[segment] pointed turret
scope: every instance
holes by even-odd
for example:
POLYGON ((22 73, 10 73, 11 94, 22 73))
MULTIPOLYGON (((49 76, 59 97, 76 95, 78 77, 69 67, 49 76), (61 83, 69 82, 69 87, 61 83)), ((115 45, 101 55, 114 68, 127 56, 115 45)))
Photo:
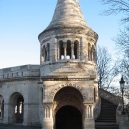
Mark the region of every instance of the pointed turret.
POLYGON ((82 14, 78 0, 58 0, 54 14, 51 22, 48 27, 47 27, 45 31, 55 28, 66 27, 78 27, 85 28, 87 25, 82 14))

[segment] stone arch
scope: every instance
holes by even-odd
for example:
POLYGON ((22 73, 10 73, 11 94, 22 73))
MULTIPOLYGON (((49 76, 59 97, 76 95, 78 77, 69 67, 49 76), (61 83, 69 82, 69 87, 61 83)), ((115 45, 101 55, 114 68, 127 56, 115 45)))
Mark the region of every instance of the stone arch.
POLYGON ((83 87, 81 87, 78 85, 70 83, 69 84, 67 83, 65 84, 63 84, 59 86, 52 90, 51 94, 50 92, 50 97, 51 101, 54 101, 54 98, 57 92, 61 89, 65 87, 72 87, 78 90, 82 96, 83 97, 83 101, 84 101, 88 98, 88 94, 85 92, 84 91, 83 87))
MULTIPOLYGON (((65 110, 68 112, 70 112, 75 109, 76 109, 75 113, 75 115, 77 111, 80 112, 80 123, 82 123, 83 109, 83 97, 79 90, 73 87, 67 86, 68 87, 64 87, 59 90, 54 97, 53 111, 53 115, 55 116, 53 116, 55 120, 55 126, 57 129, 57 124, 58 122, 57 121, 61 118, 59 117, 63 118, 64 116, 62 116, 62 114, 58 117, 57 117, 59 112, 61 112, 59 111, 66 107, 69 107, 65 110), (72 110, 71 108, 72 106, 72 110)), ((70 116, 70 120, 72 120, 76 117, 72 118, 70 116)), ((67 119, 69 118, 65 118, 67 119)), ((67 114, 66 116, 67 117, 67 114)))
POLYGON ((23 95, 19 92, 15 92, 13 93, 12 93, 9 99, 9 112, 8 110, 9 114, 9 123, 13 123, 11 124, 16 123, 23 123, 24 111, 24 99, 23 95))
POLYGON ((62 88, 55 94, 54 99, 54 114, 56 114, 56 113, 61 107, 69 105, 72 106, 76 107, 82 114, 83 110, 83 97, 79 90, 73 87, 66 87, 62 88))
POLYGON ((4 99, 2 95, 0 95, 0 118, 3 119, 4 117, 4 99))

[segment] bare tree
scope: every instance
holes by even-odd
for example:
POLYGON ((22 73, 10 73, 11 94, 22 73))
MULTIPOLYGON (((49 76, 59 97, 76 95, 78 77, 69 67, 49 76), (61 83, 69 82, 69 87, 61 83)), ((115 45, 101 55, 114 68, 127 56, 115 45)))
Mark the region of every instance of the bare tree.
POLYGON ((113 39, 115 42, 118 50, 124 57, 126 57, 124 56, 129 57, 129 27, 125 27, 124 31, 120 31, 119 35, 117 35, 117 37, 113 39))
POLYGON ((127 101, 129 102, 129 26, 128 28, 129 22, 129 0, 99 0, 105 5, 109 5, 108 9, 102 12, 104 13, 101 13, 107 16, 113 14, 117 14, 122 13, 123 15, 123 17, 121 17, 121 22, 124 23, 124 27, 125 27, 123 31, 120 30, 120 32, 115 39, 113 39, 115 42, 121 58, 121 61, 118 62, 120 62, 118 66, 117 64, 117 68, 119 72, 120 73, 124 76, 126 84, 125 90, 125 94, 124 95, 127 101))
POLYGON ((114 78, 118 75, 118 71, 116 67, 116 64, 112 65, 112 61, 111 56, 108 52, 107 48, 98 46, 97 54, 97 58, 98 72, 98 84, 99 88, 105 88, 106 86, 106 90, 107 90, 113 81, 114 78))
POLYGON ((109 9, 106 10, 102 13, 105 15, 109 15, 113 14, 124 13, 126 16, 123 18, 121 18, 121 21, 124 22, 124 23, 129 21, 129 1, 127 0, 99 0, 103 3, 101 4, 109 5, 109 9))

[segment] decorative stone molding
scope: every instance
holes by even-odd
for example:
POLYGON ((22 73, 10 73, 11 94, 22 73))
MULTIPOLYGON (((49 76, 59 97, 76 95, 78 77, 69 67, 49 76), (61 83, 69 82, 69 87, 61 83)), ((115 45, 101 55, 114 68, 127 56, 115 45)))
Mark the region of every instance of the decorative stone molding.
POLYGON ((93 104, 85 104, 84 102, 84 110, 85 114, 84 112, 84 118, 87 119, 93 119, 94 116, 93 111, 93 104))
POLYGON ((78 90, 79 92, 80 90, 80 94, 81 93, 83 97, 83 101, 86 101, 93 102, 94 99, 95 98, 89 95, 93 93, 88 92, 90 91, 85 91, 84 88, 79 86, 75 84, 69 83, 71 84, 61 84, 63 85, 56 87, 58 88, 53 89, 53 90, 50 94, 49 99, 52 100, 54 99, 54 97, 59 90, 65 87, 72 87, 78 90))
POLYGON ((44 110, 44 118, 52 118, 52 110, 53 104, 51 103, 45 103, 43 104, 44 110))
POLYGON ((65 34, 65 33, 80 34, 84 34, 88 36, 89 37, 91 37, 95 40, 93 41, 97 41, 98 37, 99 36, 88 27, 84 29, 85 28, 78 28, 80 27, 75 28, 74 26, 74 28, 72 27, 70 28, 59 28, 51 30, 44 32, 41 33, 38 37, 40 41, 44 38, 52 35, 65 34))

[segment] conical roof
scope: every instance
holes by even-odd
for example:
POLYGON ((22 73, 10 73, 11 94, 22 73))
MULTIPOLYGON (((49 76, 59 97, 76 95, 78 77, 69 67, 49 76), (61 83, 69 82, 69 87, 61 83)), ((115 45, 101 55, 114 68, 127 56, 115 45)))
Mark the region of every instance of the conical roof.
POLYGON ((82 14, 78 0, 58 0, 54 14, 51 22, 47 28, 46 27, 45 31, 55 28, 66 27, 80 27, 85 28, 87 25, 82 14))

